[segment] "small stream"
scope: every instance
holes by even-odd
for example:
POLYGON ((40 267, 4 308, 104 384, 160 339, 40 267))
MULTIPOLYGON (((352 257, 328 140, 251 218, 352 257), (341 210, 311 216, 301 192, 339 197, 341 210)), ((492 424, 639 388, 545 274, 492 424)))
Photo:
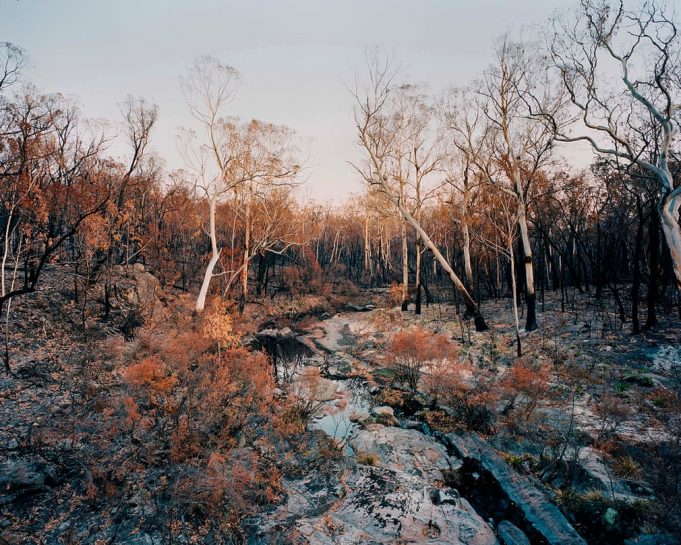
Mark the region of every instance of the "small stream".
POLYGON ((369 416, 372 405, 368 385, 364 379, 355 378, 347 379, 334 379, 330 381, 336 385, 336 389, 339 399, 327 402, 327 414, 314 418, 310 428, 323 431, 341 445, 346 456, 351 456, 355 453, 349 442, 354 436, 358 429, 357 419, 369 416))
MULTIPOLYGON (((324 384, 332 394, 328 396, 320 415, 312 420, 309 428, 323 431, 341 445, 345 456, 351 457, 357 454, 351 445, 352 440, 367 434, 379 433, 372 445, 379 450, 386 447, 391 451, 401 451, 404 457, 399 460, 413 469, 408 474, 421 480, 416 486, 422 490, 432 489, 437 479, 445 476, 444 470, 440 467, 442 463, 457 464, 457 469, 462 469, 461 462, 450 458, 448 443, 437 433, 431 434, 425 424, 409 430, 398 428, 383 428, 384 432, 373 432, 357 423, 369 418, 375 405, 369 384, 365 379, 356 377, 342 378, 335 374, 328 374, 324 384), (425 451, 440 452, 436 459, 425 461, 425 451), (393 442, 385 443, 385 434, 391 435, 393 442)), ((462 474, 457 489, 468 506, 441 512, 449 514, 439 520, 438 532, 464 524, 465 512, 479 518, 479 524, 492 517, 495 525, 502 521, 499 516, 510 518, 523 529, 530 538, 532 545, 542 545, 547 542, 526 528, 521 517, 509 517, 511 510, 507 500, 498 487, 488 486, 480 478, 482 473, 478 467, 468 467, 470 475, 462 474)), ((323 329, 323 335, 308 334, 299 338, 299 350, 288 340, 286 350, 277 351, 280 359, 284 357, 296 360, 298 364, 288 378, 294 383, 307 366, 320 366, 325 360, 344 355, 344 351, 355 345, 356 339, 352 332, 353 320, 361 320, 350 315, 337 315, 319 323, 319 328, 323 329), (319 347, 319 353, 311 355, 310 344, 319 347)), ((375 501, 379 501, 383 491, 379 490, 375 501)), ((411 513, 408 518, 418 518, 411 513)), ((478 527, 477 532, 490 530, 482 530, 478 527)), ((426 517, 425 522, 431 524, 426 517)))

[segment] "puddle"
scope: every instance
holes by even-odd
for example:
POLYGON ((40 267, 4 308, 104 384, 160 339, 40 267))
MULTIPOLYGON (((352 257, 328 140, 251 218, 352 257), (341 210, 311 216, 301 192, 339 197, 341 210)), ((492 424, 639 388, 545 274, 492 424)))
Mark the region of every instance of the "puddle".
POLYGON ((370 393, 366 381, 356 378, 329 381, 336 385, 337 399, 327 402, 326 414, 313 420, 310 428, 323 431, 342 446, 347 457, 356 454, 348 442, 358 430, 357 424, 353 422, 353 415, 358 415, 368 416, 371 409, 370 393))

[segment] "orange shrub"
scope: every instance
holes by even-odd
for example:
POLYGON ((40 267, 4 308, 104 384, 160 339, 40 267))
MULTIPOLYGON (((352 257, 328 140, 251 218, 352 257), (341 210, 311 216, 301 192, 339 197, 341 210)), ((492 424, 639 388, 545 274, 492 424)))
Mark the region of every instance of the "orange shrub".
POLYGON ((502 393, 506 399, 506 405, 502 412, 506 414, 517 408, 522 416, 527 420, 533 413, 540 400, 547 395, 549 388, 549 381, 551 373, 551 365, 534 363, 527 358, 519 358, 507 372, 501 384, 502 393))
POLYGON ((400 382, 408 384, 412 392, 416 392, 422 371, 426 364, 437 365, 446 360, 454 359, 457 353, 455 345, 444 334, 436 334, 419 327, 414 327, 399 332, 394 335, 388 347, 389 355, 389 363, 395 374, 395 378, 400 382))

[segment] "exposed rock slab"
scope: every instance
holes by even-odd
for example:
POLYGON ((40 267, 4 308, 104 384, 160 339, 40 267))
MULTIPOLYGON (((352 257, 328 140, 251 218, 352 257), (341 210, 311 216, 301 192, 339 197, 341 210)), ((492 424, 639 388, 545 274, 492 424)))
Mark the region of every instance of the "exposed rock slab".
POLYGON ((524 522, 523 527, 529 534, 533 534, 539 540, 543 540, 549 545, 586 545, 586 541, 579 535, 556 506, 548 502, 544 494, 526 478, 518 474, 498 455, 494 449, 474 434, 463 436, 456 434, 448 434, 446 438, 449 445, 470 467, 479 468, 480 472, 485 472, 499 487, 510 503, 509 510, 524 522))

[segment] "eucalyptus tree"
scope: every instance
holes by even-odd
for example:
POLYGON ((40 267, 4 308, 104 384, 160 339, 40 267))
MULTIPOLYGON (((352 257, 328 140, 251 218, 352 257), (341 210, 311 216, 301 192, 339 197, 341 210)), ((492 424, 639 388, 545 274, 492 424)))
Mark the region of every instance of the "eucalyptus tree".
POLYGON ((539 109, 555 133, 555 140, 561 142, 585 141, 600 155, 612 158, 625 166, 635 165, 657 182, 659 193, 658 211, 665 240, 670 252, 677 288, 681 291, 681 227, 678 222, 681 206, 681 187, 672 172, 670 163, 678 140, 679 111, 681 107, 681 87, 678 24, 673 18, 672 11, 654 2, 646 1, 628 10, 622 1, 597 3, 590 0, 582 0, 577 10, 554 19, 548 42, 548 52, 559 81, 567 93, 574 122, 567 124, 557 121, 554 114, 539 109), (611 83, 614 75, 621 82, 615 88, 611 83))
MULTIPOLYGON (((482 78, 467 89, 452 91, 444 102, 443 119, 452 143, 461 157, 454 178, 461 187, 462 203, 467 215, 473 180, 484 185, 489 190, 498 190, 511 197, 516 209, 515 216, 518 226, 523 251, 527 310, 525 329, 530 332, 538 327, 536 315, 536 297, 532 243, 530 235, 528 213, 532 185, 541 170, 550 161, 553 134, 535 110, 537 102, 546 111, 556 115, 561 103, 560 94, 554 92, 549 82, 545 81, 541 59, 530 53, 528 44, 503 36, 495 49, 494 63, 485 71, 482 78)), ((468 226, 464 224, 464 233, 467 234, 468 226)))
POLYGON ((227 119, 226 106, 232 101, 241 75, 236 69, 206 55, 195 60, 181 83, 183 93, 190 112, 201 128, 201 136, 192 131, 186 132, 185 137, 181 142, 181 151, 190 170, 194 175, 195 186, 204 194, 209 206, 209 220, 208 233, 211 244, 211 257, 207 266, 195 307, 196 312, 203 311, 214 269, 220 257, 222 249, 218 247, 216 228, 216 212, 218 201, 237 186, 238 182, 234 176, 235 150, 235 124, 227 119))
POLYGON ((358 83, 353 95, 356 102, 354 117, 359 143, 367 155, 369 168, 364 169, 356 167, 367 183, 379 189, 394 206, 404 220, 410 224, 424 244, 447 273, 457 290, 464 299, 468 313, 474 317, 476 330, 486 330, 487 326, 478 305, 435 243, 410 211, 408 201, 395 187, 395 149, 400 149, 398 132, 393 130, 392 119, 394 114, 396 86, 396 74, 389 60, 374 56, 368 58, 368 82, 362 89, 358 83))

